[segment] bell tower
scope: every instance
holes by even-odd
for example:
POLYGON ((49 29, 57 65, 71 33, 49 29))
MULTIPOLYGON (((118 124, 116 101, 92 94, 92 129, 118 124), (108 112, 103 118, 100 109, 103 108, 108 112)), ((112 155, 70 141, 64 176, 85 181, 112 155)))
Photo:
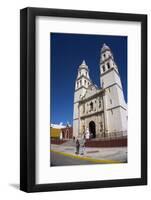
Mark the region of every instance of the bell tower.
POLYGON ((121 80, 117 65, 114 59, 111 49, 105 44, 104 43, 101 49, 100 62, 100 84, 104 92, 103 100, 104 104, 104 108, 105 128, 105 133, 106 135, 115 134, 127 134, 127 105, 124 98, 123 90, 121 82, 121 80))
POLYGON ((87 89, 91 83, 91 81, 89 75, 89 70, 87 65, 84 59, 82 63, 80 66, 79 65, 77 77, 75 83, 74 101, 74 105, 73 122, 73 136, 77 137, 80 131, 79 129, 80 127, 80 123, 79 106, 79 102, 85 94, 87 89))

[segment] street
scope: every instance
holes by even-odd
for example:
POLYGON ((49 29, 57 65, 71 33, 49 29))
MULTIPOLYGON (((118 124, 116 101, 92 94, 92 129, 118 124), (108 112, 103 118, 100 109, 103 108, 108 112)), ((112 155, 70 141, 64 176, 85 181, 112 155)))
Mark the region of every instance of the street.
POLYGON ((106 164, 123 163, 127 163, 127 147, 112 147, 108 148, 92 147, 86 147, 84 153, 84 155, 76 155, 75 152, 76 151, 75 148, 74 144, 69 141, 69 142, 59 145, 51 144, 51 148, 50 152, 51 158, 51 166, 65 166, 74 165, 101 164, 106 164))
POLYGON ((62 155, 57 153, 51 152, 51 166, 60 166, 75 165, 80 165, 91 164, 95 164, 97 163, 89 162, 91 161, 77 159, 70 157, 62 155))

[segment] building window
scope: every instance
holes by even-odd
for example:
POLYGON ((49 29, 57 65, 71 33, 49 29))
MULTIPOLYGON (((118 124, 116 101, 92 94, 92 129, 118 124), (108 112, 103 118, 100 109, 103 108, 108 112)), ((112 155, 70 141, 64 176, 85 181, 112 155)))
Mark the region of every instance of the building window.
POLYGON ((110 69, 110 63, 107 63, 108 69, 110 69))
POLYGON ((101 106, 101 98, 99 98, 99 109, 101 106))
POLYGON ((80 87, 82 85, 82 81, 80 79, 80 87))
POLYGON ((103 72, 105 71, 105 65, 102 66, 103 72))
POLYGON ((112 104, 112 99, 110 99, 110 104, 112 104))
POLYGON ((77 89, 79 86, 79 82, 77 82, 77 89))
POLYGON ((87 77, 87 73, 86 71, 86 75, 87 77))
POLYGON ((93 109, 93 102, 91 102, 90 105, 90 111, 94 110, 93 109))
POLYGON ((104 55, 103 53, 104 59, 106 57, 105 53, 104 55))
POLYGON ((85 86, 86 84, 86 79, 84 82, 85 86))

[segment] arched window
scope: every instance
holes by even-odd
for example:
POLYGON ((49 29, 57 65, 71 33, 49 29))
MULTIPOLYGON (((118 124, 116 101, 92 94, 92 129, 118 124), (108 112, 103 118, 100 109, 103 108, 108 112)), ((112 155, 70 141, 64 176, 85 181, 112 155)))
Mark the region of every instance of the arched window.
POLYGON ((102 66, 103 72, 105 72, 105 65, 102 66))
POLYGON ((77 89, 79 86, 79 82, 77 82, 77 89))
POLYGON ((87 73, 86 71, 86 75, 87 77, 87 73))
POLYGON ((110 63, 108 61, 107 66, 109 70, 110 68, 110 63))
POLYGON ((84 80, 84 84, 86 85, 86 80, 84 80))
POLYGON ((94 110, 93 109, 93 102, 91 102, 90 105, 90 111, 94 110))
POLYGON ((80 79, 80 87, 82 85, 82 81, 80 79))
POLYGON ((101 98, 99 98, 99 109, 101 106, 101 98))

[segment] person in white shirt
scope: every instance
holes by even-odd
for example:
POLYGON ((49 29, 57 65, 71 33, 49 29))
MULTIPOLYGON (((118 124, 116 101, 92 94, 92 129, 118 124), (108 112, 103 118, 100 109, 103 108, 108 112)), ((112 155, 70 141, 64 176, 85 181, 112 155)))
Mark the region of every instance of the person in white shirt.
POLYGON ((85 154, 85 146, 86 140, 85 135, 84 133, 80 141, 80 154, 83 155, 85 154))
POLYGON ((87 127, 86 134, 86 139, 90 139, 90 133, 88 128, 87 127))

